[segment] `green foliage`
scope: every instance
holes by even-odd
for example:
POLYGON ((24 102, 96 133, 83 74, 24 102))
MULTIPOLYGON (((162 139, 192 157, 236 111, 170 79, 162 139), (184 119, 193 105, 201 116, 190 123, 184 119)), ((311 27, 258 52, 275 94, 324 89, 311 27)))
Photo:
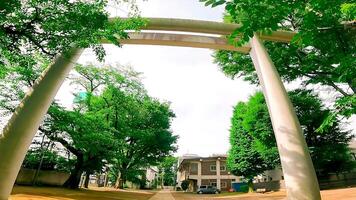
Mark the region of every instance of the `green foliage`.
POLYGON ((255 147, 254 149, 254 139, 244 127, 244 121, 246 113, 248 109, 247 105, 243 102, 239 102, 235 107, 233 116, 231 120, 230 137, 230 143, 231 147, 228 153, 227 166, 231 172, 235 175, 242 176, 247 180, 251 179, 255 176, 262 173, 266 170, 271 169, 274 167, 268 159, 267 161, 255 147))
POLYGON ((246 185, 242 185, 240 188, 239 192, 242 192, 247 193, 249 191, 249 187, 246 183, 246 185))
MULTIPOLYGON (((262 32, 267 34, 278 29, 298 32, 290 44, 277 43, 273 42, 265 42, 265 45, 279 73, 283 80, 288 82, 296 80, 302 80, 304 85, 319 84, 333 88, 343 97, 347 97, 355 99, 356 85, 356 61, 354 52, 356 51, 356 34, 351 21, 355 19, 355 2, 345 0, 323 1, 294 1, 284 0, 280 1, 268 0, 239 0, 225 1, 226 19, 229 22, 238 23, 243 25, 231 35, 230 40, 238 41, 237 43, 241 45, 249 41, 254 32, 262 32)), ((216 62, 221 68, 224 73, 230 77, 241 77, 252 83, 259 83, 249 55, 243 55, 237 52, 225 51, 217 51, 214 56, 216 62)), ((337 109, 341 115, 350 113, 355 114, 355 111, 348 106, 339 106, 343 109, 337 109)), ((221 4, 221 0, 201 0, 208 5, 221 4)))
POLYGON ((161 175, 162 177, 163 175, 163 185, 166 186, 175 186, 176 184, 176 179, 177 175, 176 175, 178 164, 178 157, 168 156, 160 163, 159 164, 158 168, 160 169, 161 175))
POLYGON ((106 111, 106 120, 112 128, 116 137, 119 141, 114 165, 121 174, 120 178, 124 182, 128 180, 127 173, 132 169, 147 167, 151 165, 155 165, 176 150, 175 144, 177 139, 172 133, 170 129, 171 118, 175 116, 170 109, 168 103, 162 103, 157 100, 145 95, 138 96, 127 94, 125 92, 114 87, 108 87, 98 99, 93 99, 93 102, 96 101, 98 110, 96 112, 106 111))
POLYGON ((77 1, 59 0, 34 0, 30 1, 11 0, 0 3, 0 75, 2 78, 10 66, 20 66, 26 68, 31 68, 36 59, 32 57, 38 54, 44 57, 51 58, 60 53, 65 52, 74 46, 82 48, 90 48, 96 53, 98 60, 104 60, 105 52, 101 42, 103 39, 119 45, 117 38, 125 38, 129 37, 125 30, 137 30, 146 23, 138 17, 133 17, 127 20, 118 19, 109 21, 108 17, 109 15, 105 9, 107 5, 107 1, 87 1, 81 0, 77 1))
MULTIPOLYGON (((242 175, 247 178, 251 178, 267 169, 272 169, 279 164, 279 158, 274 135, 267 107, 262 94, 259 92, 249 98, 248 102, 245 103, 239 102, 235 108, 232 123, 230 139, 231 147, 228 158, 228 166, 233 173, 237 175, 242 175), (259 165, 265 166, 264 168, 259 165)), ((349 132, 340 130, 339 122, 336 118, 333 125, 326 127, 321 131, 317 130, 329 115, 330 110, 323 108, 320 100, 308 90, 296 90, 288 93, 295 108, 296 114, 299 119, 315 168, 319 175, 325 175, 331 172, 340 172, 352 170, 355 166, 348 148, 348 143, 353 137, 349 132)))
POLYGON ((186 191, 188 189, 190 182, 187 180, 183 180, 181 184, 181 187, 183 191, 186 191))
POLYGON ((345 19, 348 20, 356 20, 356 3, 345 3, 341 5, 341 11, 344 16, 345 19))
POLYGON ((47 149, 39 148, 37 149, 28 151, 23 162, 22 167, 29 169, 38 169, 41 164, 41 170, 52 170, 69 172, 71 168, 71 160, 68 161, 68 160, 61 156, 60 156, 55 152, 54 152, 47 149), (41 162, 42 159, 42 164, 41 162))

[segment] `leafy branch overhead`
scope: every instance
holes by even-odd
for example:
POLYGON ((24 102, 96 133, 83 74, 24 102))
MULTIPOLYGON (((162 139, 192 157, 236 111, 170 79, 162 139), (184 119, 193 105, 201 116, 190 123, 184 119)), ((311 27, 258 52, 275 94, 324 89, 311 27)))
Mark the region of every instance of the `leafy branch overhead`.
MULTIPOLYGON (((276 30, 285 30, 298 32, 291 42, 288 44, 269 42, 264 43, 283 81, 289 82, 297 80, 301 81, 305 85, 322 85, 334 89, 336 98, 335 105, 335 111, 340 115, 348 117, 355 113, 356 83, 356 31, 355 24, 356 16, 355 12, 356 4, 354 1, 343 0, 325 1, 295 1, 283 0, 279 1, 269 0, 200 0, 207 5, 213 6, 224 5, 226 13, 225 20, 227 22, 241 24, 241 27, 234 32, 230 37, 233 41, 236 37, 240 38, 240 44, 247 42, 252 37, 254 32, 260 32, 269 33, 276 30)), ((245 80, 255 84, 259 82, 249 55, 243 55, 239 53, 230 51, 216 51, 214 55, 215 61, 226 75, 233 78, 237 77, 241 77, 245 80)))
POLYGON ((105 39, 119 46, 117 38, 127 38, 128 36, 125 30, 137 30, 145 24, 144 20, 138 17, 130 18, 125 20, 119 19, 109 21, 109 15, 105 9, 107 1, 78 1, 56 0, 37 0, 29 1, 11 0, 0 2, 0 74, 4 75, 4 69, 10 64, 19 64, 19 61, 24 59, 31 60, 32 55, 39 54, 46 57, 52 58, 59 53, 67 51, 73 45, 82 48, 92 48, 96 54, 99 60, 103 60, 105 53, 100 40, 105 39))

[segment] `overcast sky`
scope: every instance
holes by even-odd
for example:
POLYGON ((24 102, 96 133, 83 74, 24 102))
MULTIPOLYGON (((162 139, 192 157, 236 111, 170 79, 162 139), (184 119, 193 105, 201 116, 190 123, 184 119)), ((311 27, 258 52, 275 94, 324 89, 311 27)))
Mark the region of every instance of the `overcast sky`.
MULTIPOLYGON (((106 45, 107 52, 106 63, 114 64, 118 63, 131 65, 135 70, 143 73, 143 82, 150 95, 157 98, 171 102, 171 107, 176 115, 172 123, 172 128, 175 134, 179 135, 179 139, 178 143, 179 149, 176 155, 181 155, 187 153, 193 153, 205 156, 217 153, 226 153, 229 147, 229 129, 233 106, 239 101, 244 100, 255 91, 255 87, 248 84, 240 80, 231 80, 224 75, 213 62, 212 56, 213 51, 205 49, 178 47, 131 45, 127 45, 122 48, 118 48, 111 45, 106 45)), ((205 6, 197 0, 150 0, 140 4, 140 10, 143 17, 163 17, 195 19, 218 21, 222 21, 223 7, 211 9, 205 6)), ((69 92, 67 84, 61 89, 56 98, 61 100, 61 102, 68 105, 72 103, 72 98, 69 92)), ((79 62, 83 63, 95 61, 95 57, 92 52, 86 51, 80 59, 79 62)), ((125 15, 125 8, 116 9, 111 7, 110 12, 114 15, 125 15)))
MULTIPOLYGON (((131 45, 127 45, 120 48, 109 45, 104 45, 107 51, 106 64, 120 63, 130 65, 137 71, 143 73, 143 82, 150 95, 169 102, 176 116, 172 123, 174 134, 179 135, 177 155, 191 153, 203 156, 226 153, 229 147, 229 130, 233 107, 238 101, 245 101, 249 95, 253 94, 258 88, 240 80, 231 80, 225 76, 213 62, 212 51, 205 49, 178 47, 131 45)), ((141 2, 139 7, 143 17, 162 17, 195 19, 217 21, 222 21, 223 7, 214 8, 206 7, 197 0, 150 0, 145 2, 141 2)), ((56 98, 66 105, 70 105, 73 100, 66 82, 59 92, 56 98)), ((79 60, 80 63, 95 62, 95 57, 93 53, 86 50, 79 60)), ((125 16, 127 9, 111 7, 110 11, 112 15, 125 16)))

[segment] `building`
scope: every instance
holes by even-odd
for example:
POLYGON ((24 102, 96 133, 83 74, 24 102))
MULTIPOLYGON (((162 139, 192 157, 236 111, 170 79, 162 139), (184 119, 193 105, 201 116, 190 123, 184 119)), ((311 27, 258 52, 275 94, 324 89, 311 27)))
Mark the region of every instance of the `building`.
POLYGON ((241 182, 241 177, 232 175, 227 169, 226 164, 226 155, 215 155, 208 157, 200 157, 191 153, 190 155, 185 155, 179 159, 178 169, 177 176, 177 185, 180 186, 183 180, 188 180, 190 183, 188 191, 196 191, 197 188, 202 185, 210 185, 215 186, 222 191, 226 191, 230 190, 233 182, 241 182))
POLYGON ((155 187, 156 187, 154 183, 157 182, 158 176, 158 171, 159 173, 158 167, 152 166, 151 166, 146 169, 146 173, 145 177, 147 182, 146 181, 146 186, 145 186, 146 188, 155 189, 155 187))

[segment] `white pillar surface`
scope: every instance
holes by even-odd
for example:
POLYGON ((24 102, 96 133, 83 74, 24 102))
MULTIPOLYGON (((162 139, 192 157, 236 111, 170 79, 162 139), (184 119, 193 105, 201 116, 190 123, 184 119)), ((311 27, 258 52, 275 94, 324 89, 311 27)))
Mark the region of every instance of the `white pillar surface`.
POLYGON ((72 68, 74 64, 79 57, 82 51, 81 49, 72 49, 66 54, 58 56, 53 64, 40 76, 31 90, 26 95, 3 130, 3 132, 0 136, 0 200, 7 200, 10 194, 24 158, 33 138, 37 131, 39 126, 42 121, 58 90, 72 68))
POLYGON ((200 160, 198 163, 198 170, 197 168, 198 172, 198 175, 197 184, 199 188, 201 186, 202 174, 201 176, 202 168, 202 164, 200 160))
POLYGON ((217 187, 220 191, 221 187, 221 183, 220 174, 220 159, 219 157, 216 161, 216 174, 217 180, 216 184, 217 182, 217 187))
POLYGON ((258 75, 268 107, 276 139, 280 157, 284 175, 287 192, 287 198, 290 200, 321 200, 319 187, 312 161, 298 120, 295 111, 277 71, 266 50, 263 44, 256 34, 250 41, 251 49, 250 54, 258 75))

